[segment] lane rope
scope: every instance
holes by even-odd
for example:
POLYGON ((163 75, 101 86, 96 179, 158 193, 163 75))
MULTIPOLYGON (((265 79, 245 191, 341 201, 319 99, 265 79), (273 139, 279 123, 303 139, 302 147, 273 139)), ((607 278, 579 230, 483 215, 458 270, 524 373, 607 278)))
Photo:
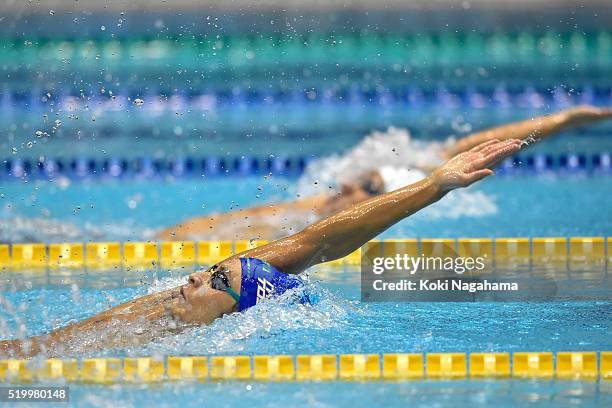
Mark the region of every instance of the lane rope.
MULTIPOLYGON (((229 241, 101 242, 73 243, 28 243, 0 244, 0 272, 16 271, 69 269, 114 270, 147 270, 180 268, 189 271, 201 266, 207 266, 249 249, 267 244, 266 240, 238 240, 229 241)), ((519 237, 515 238, 431 238, 409 239, 385 239, 382 244, 402 242, 404 251, 412 256, 440 256, 485 257, 494 268, 514 267, 518 266, 531 268, 543 265, 553 266, 559 270, 577 270, 604 271, 612 261, 612 237, 519 237)), ((361 265, 361 248, 343 258, 329 262, 323 265, 361 265)))
MULTIPOLYGON (((0 180, 13 181, 28 179, 44 179, 49 180, 59 177, 68 177, 74 180, 96 178, 120 178, 193 177, 243 176, 269 174, 277 176, 296 177, 303 173, 308 163, 313 160, 315 156, 276 156, 263 158, 245 155, 231 158, 217 156, 201 157, 181 157, 169 159, 138 158, 130 159, 117 157, 102 159, 84 158, 86 157, 32 159, 24 158, 6 159, 0 163, 0 180)), ((506 159, 499 167, 502 175, 522 175, 558 172, 602 175, 612 173, 612 156, 608 151, 594 154, 573 153, 556 155, 544 154, 531 154, 521 155, 506 159)))
POLYGON ((184 357, 172 356, 164 357, 116 357, 73 359, 0 360, 0 383, 65 382, 76 382, 106 384, 123 383, 143 383, 169 381, 222 381, 226 380, 283 381, 335 381, 339 380, 360 381, 442 379, 532 379, 549 380, 553 379, 572 380, 612 380, 612 352, 521 352, 421 353, 290 355, 193 356, 184 357))

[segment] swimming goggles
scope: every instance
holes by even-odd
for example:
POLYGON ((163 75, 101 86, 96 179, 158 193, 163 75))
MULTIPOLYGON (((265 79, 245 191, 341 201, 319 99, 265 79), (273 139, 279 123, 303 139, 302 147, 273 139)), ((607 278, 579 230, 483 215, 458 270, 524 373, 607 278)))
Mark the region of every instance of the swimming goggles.
POLYGON ((227 292, 236 302, 240 302, 240 296, 231 288, 228 277, 224 268, 219 271, 217 264, 211 268, 212 274, 211 272, 210 283, 213 289, 227 292))

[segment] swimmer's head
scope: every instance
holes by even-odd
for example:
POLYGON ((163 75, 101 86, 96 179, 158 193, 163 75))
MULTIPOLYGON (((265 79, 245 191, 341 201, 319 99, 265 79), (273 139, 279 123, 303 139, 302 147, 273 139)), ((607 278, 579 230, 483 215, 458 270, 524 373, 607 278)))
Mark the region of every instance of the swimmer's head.
POLYGON ((200 323, 209 324, 217 318, 230 311, 236 309, 238 303, 235 298, 236 292, 232 290, 232 276, 229 270, 224 266, 216 265, 207 270, 196 272, 189 276, 187 284, 178 288, 178 301, 172 304, 169 310, 173 316, 187 323, 200 323), (223 273, 224 279, 219 278, 223 273))
POLYGON ((355 179, 349 182, 341 184, 340 189, 341 193, 345 195, 352 194, 365 194, 369 196, 375 196, 384 192, 384 181, 380 174, 377 170, 371 170, 364 173, 355 179))
POLYGON ((373 170, 362 174, 357 178, 347 182, 340 184, 338 193, 331 196, 318 210, 321 215, 327 216, 356 204, 384 192, 384 185, 383 180, 377 171, 373 170))
POLYGON ((361 188, 367 193, 372 196, 379 195, 385 191, 385 186, 384 181, 380 173, 376 170, 372 170, 363 174, 359 179, 361 188))

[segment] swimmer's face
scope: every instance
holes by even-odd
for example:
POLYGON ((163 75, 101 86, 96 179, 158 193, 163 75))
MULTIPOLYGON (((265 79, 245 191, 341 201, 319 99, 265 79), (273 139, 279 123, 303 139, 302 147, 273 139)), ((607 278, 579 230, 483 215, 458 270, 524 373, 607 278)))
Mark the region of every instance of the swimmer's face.
POLYGON ((368 172, 361 176, 359 180, 361 189, 370 195, 373 196, 380 194, 385 190, 384 181, 382 177, 378 171, 373 170, 368 172))
POLYGON ((384 182, 379 172, 375 170, 372 170, 361 175, 352 181, 341 185, 340 187, 341 191, 344 196, 349 196, 362 197, 375 196, 384 192, 384 182))
POLYGON ((223 315, 234 311, 236 304, 233 298, 224 291, 213 289, 210 282, 211 273, 211 269, 194 273, 189 276, 187 284, 182 286, 177 289, 179 291, 178 302, 173 303, 169 308, 170 313, 175 317, 187 323, 198 323, 209 324, 223 315))

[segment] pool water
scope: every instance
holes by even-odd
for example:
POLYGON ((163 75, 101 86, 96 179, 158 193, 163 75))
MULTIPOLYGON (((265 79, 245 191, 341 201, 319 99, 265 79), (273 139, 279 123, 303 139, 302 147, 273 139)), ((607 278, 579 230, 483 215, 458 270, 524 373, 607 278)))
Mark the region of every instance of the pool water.
MULTIPOLYGON (((244 155, 263 157, 270 155, 284 155, 323 156, 342 152, 358 143, 374 129, 384 130, 391 126, 408 129, 412 135, 422 140, 442 140, 450 135, 459 137, 479 130, 565 109, 570 105, 547 105, 540 107, 499 107, 475 108, 463 105, 443 106, 434 104, 430 106, 399 104, 382 107, 366 104, 362 105, 285 104, 242 107, 227 107, 203 116, 201 112, 188 110, 178 116, 172 112, 154 117, 145 111, 123 112, 98 116, 90 125, 82 119, 74 122, 61 116, 63 124, 51 137, 41 139, 33 136, 37 129, 47 131, 54 121, 42 117, 42 112, 34 114, 17 111, 0 118, 0 158, 32 158, 41 156, 70 158, 77 157, 95 158, 176 157, 198 157, 210 155, 238 157, 244 155), (3 136, 3 129, 14 129, 7 135, 3 136)), ((608 136, 612 127, 610 121, 567 132, 531 149, 535 152, 560 153, 574 152, 595 153, 612 151, 612 140, 608 136)))
MULTIPOLYGON (((0 242, 55 242, 153 239, 156 231, 195 216, 283 200, 297 198, 296 179, 251 176, 238 179, 232 178, 157 180, 130 180, 95 182, 74 182, 69 180, 18 182, 0 184, 0 242)), ((413 237, 492 237, 517 236, 612 236, 612 219, 605 215, 610 213, 612 200, 609 177, 592 177, 553 174, 539 177, 529 176, 507 177, 500 174, 468 189, 454 192, 432 206, 397 224, 382 234, 382 238, 413 237)), ((215 239, 214 233, 209 236, 203 233, 202 239, 215 239)))
MULTIPOLYGON (((350 161, 349 148, 368 149, 369 132, 395 126, 409 138, 408 151, 392 159, 410 169, 415 158, 431 156, 448 135, 459 137, 478 130, 563 109, 579 103, 609 105, 610 34, 559 33, 469 34, 470 45, 451 32, 437 36, 417 34, 410 41, 427 45, 420 52, 399 52, 392 36, 380 42, 377 34, 354 34, 361 47, 329 46, 343 43, 320 38, 304 48, 304 38, 291 35, 274 50, 262 35, 230 43, 229 51, 211 52, 215 30, 201 47, 180 31, 179 39, 135 40, 99 36, 100 59, 79 33, 74 34, 74 47, 57 39, 0 41, 3 78, 0 94, 0 160, 51 158, 97 160, 147 158, 258 157, 290 155, 312 160, 333 157, 356 164, 349 174, 388 163, 383 157, 350 161), (136 53, 137 58, 116 58, 114 49, 120 45, 125 55, 136 53), (246 64, 244 49, 255 51, 256 59, 246 64), (126 97, 142 97, 145 103, 137 106, 126 97), (161 53, 142 53, 160 46, 161 53), (119 102, 111 102, 111 89, 119 102)), ((612 303, 607 285, 600 300, 540 302, 361 303, 358 268, 322 266, 308 271, 310 282, 305 289, 317 299, 312 305, 295 304, 288 296, 218 320, 210 325, 159 338, 152 343, 93 353, 69 343, 64 356, 128 356, 436 352, 607 351, 611 344, 612 303)), ((336 185, 315 162, 300 178, 259 175, 244 177, 204 177, 108 178, 0 179, 0 243, 154 240, 157 231, 193 216, 291 199, 313 192, 315 180, 324 189, 336 185)), ((260 383, 253 381, 100 386, 71 383, 71 406, 127 407, 156 406, 350 406, 354 407, 437 406, 612 406, 611 382, 494 380, 423 381, 398 382, 260 383)), ((379 238, 612 236, 612 192, 609 174, 553 171, 541 175, 501 173, 465 190, 457 191, 384 232, 379 238)), ((161 270, 106 272, 57 271, 0 273, 0 335, 1 339, 43 333, 85 318, 130 299, 184 283, 188 270, 161 270)), ((598 154, 612 151, 611 121, 569 131, 530 148, 530 152, 554 155, 573 153, 598 154)), ((378 152, 396 153, 397 129, 376 146, 378 152)), ((200 238, 216 239, 213 232, 200 238)), ((574 278, 580 285, 586 274, 574 278)))
MULTIPOLYGON (((561 302, 460 303, 361 303, 359 293, 359 268, 326 267, 310 271, 311 284, 305 289, 318 300, 312 305, 295 304, 288 297, 236 314, 218 320, 210 326, 189 329, 186 333, 168 337, 147 345, 101 352, 105 355, 215 354, 242 353, 281 354, 419 352, 488 351, 589 351, 606 349, 610 340, 609 323, 612 316, 612 303, 607 301, 561 302)), ((182 284, 185 280, 182 274, 161 272, 151 275, 133 272, 120 277, 90 272, 86 278, 67 279, 51 272, 48 285, 38 285, 40 278, 24 276, 16 279, 17 285, 3 283, 3 299, 12 304, 0 313, 6 324, 3 337, 14 335, 23 323, 26 335, 34 335, 84 318, 120 303, 151 292, 182 284), (10 314, 13 307, 19 311, 18 318, 10 314)), ((76 346, 75 351, 66 350, 68 354, 83 356, 76 346)), ((76 270, 75 277, 84 274, 76 270)))
MULTIPOLYGON (((265 302, 245 312, 226 316, 207 327, 190 328, 180 334, 168 335, 149 344, 93 353, 80 350, 77 344, 69 345, 65 356, 155 356, 176 355, 374 353, 397 352, 445 352, 588 351, 609 349, 612 301, 476 303, 362 303, 359 299, 359 270, 355 267, 325 267, 313 268, 307 290, 319 299, 311 305, 297 304, 284 297, 274 302, 265 302)), ((285 403, 324 406, 339 405, 369 406, 384 396, 386 406, 404 406, 409 403, 416 406, 447 405, 452 402, 455 406, 488 406, 493 403, 503 406, 539 402, 546 406, 559 406, 610 401, 612 390, 607 382, 540 381, 501 380, 489 381, 428 381, 413 382, 382 382, 364 383, 357 387, 341 382, 264 384, 250 381, 231 383, 92 386, 71 384, 72 403, 76 405, 111 406, 115 402, 122 406, 141 406, 142 401, 174 401, 169 405, 198 401, 223 406, 232 406, 238 400, 258 406, 274 406, 279 399, 285 403)), ((70 277, 53 271, 47 278, 51 281, 40 284, 40 276, 24 274, 13 276, 10 284, 3 278, 1 295, 5 307, 0 310, 0 337, 11 337, 19 333, 31 335, 47 331, 81 319, 137 296, 184 283, 183 273, 171 272, 113 274, 76 272, 70 277)))
POLYGON ((495 381, 463 381, 374 382, 357 384, 350 382, 316 383, 288 383, 190 384, 164 384, 160 386, 123 386, 121 392, 109 387, 84 386, 72 390, 71 399, 77 403, 85 403, 91 406, 110 406, 114 404, 126 407, 136 407, 148 404, 159 406, 172 406, 187 402, 199 406, 232 407, 239 403, 251 406, 271 407, 280 405, 322 407, 348 406, 355 407, 365 407, 380 406, 382 400, 385 407, 452 407, 496 406, 500 408, 533 405, 545 407, 568 407, 580 405, 609 406, 612 401, 612 390, 609 383, 576 382, 522 381, 515 380, 495 381), (164 405, 158 401, 170 399, 173 403, 164 405))
MULTIPOLYGON (((307 290, 319 300, 311 305, 300 305, 287 300, 265 303, 242 314, 229 315, 206 327, 191 328, 180 334, 163 337, 149 344, 90 353, 73 344, 66 350, 65 356, 141 356, 242 354, 286 354, 418 352, 527 351, 599 351, 609 349, 612 303, 603 296, 601 300, 495 303, 361 303, 359 293, 359 270, 355 267, 326 267, 312 268, 307 290)), ((77 180, 59 177, 51 181, 37 179, 0 183, 0 242, 64 242, 153 239, 157 230, 194 216, 294 198, 309 191, 316 171, 296 179, 255 175, 246 177, 180 178, 77 180)), ((571 406, 582 403, 609 405, 612 391, 606 382, 538 381, 467 381, 372 382, 356 385, 346 382, 318 383, 230 383, 92 386, 71 384, 72 404, 94 406, 141 406, 146 403, 172 406, 183 403, 234 406, 237 402, 259 407, 283 404, 318 406, 375 406, 384 401, 385 406, 512 406, 536 403, 546 406, 571 406)), ((451 193, 439 202, 387 230, 378 238, 442 237, 583 236, 612 236, 610 179, 605 175, 557 173, 512 176, 502 173, 468 189, 451 193)), ((182 284, 189 270, 106 273, 75 270, 68 273, 53 271, 46 273, 5 273, 0 279, 0 338, 42 333, 90 316, 117 304, 151 292, 182 284)), ((582 143, 594 151, 605 151, 609 138, 595 140, 596 136, 572 133, 534 147, 545 152, 565 152, 582 143)), ((321 155, 332 154, 318 148, 321 155)), ((421 154, 429 153, 427 144, 421 154)))

